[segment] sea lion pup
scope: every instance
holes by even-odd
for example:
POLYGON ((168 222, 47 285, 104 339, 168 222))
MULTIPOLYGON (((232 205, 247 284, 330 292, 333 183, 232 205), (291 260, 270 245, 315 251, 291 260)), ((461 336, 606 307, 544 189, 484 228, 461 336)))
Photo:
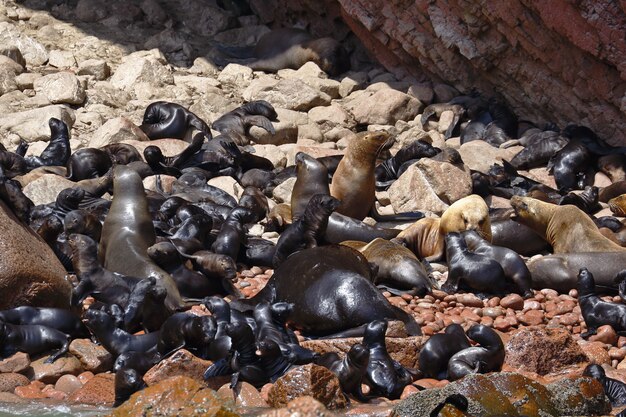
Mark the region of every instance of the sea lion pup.
POLYGON ((523 259, 513 250, 503 247, 492 245, 483 239, 474 231, 466 231, 461 233, 466 243, 469 250, 477 254, 483 255, 495 260, 502 266, 506 279, 514 285, 517 292, 525 298, 531 297, 534 295, 531 289, 532 281, 530 272, 523 259))
POLYGON ((453 323, 446 328, 443 333, 439 333, 431 336, 421 349, 419 355, 419 368, 423 373, 426 378, 446 379, 447 375, 448 363, 451 357, 458 352, 471 346, 462 327, 458 324, 453 323))
POLYGON ((268 200, 264 193, 259 189, 255 187, 246 187, 241 194, 238 205, 242 207, 247 208, 253 212, 254 216, 254 222, 258 222, 264 219, 269 212, 269 205, 268 200))
POLYGON ((195 356, 202 357, 206 357, 205 351, 207 347, 214 339, 217 330, 215 318, 211 316, 197 316, 184 312, 179 312, 174 314, 167 319, 161 327, 160 336, 157 345, 158 352, 163 356, 167 356, 175 351, 179 349, 184 348, 192 352, 195 356))
POLYGON ((237 145, 243 146, 248 144, 247 134, 252 126, 257 126, 262 128, 272 135, 276 133, 274 127, 271 122, 277 120, 277 113, 271 104, 264 100, 256 100, 245 104, 223 115, 212 123, 212 128, 227 136, 231 137, 237 145))
POLYGON ((211 140, 212 136, 209 126, 199 117, 181 105, 174 103, 162 101, 158 101, 151 104, 146 108, 140 128, 151 140, 166 138, 173 138, 190 141, 193 128, 202 132, 211 140))
POLYGON ((613 183, 626 180, 626 154, 613 154, 599 157, 597 162, 597 166, 600 172, 603 172, 611 181, 613 183))
MULTIPOLYGON (((220 294, 230 294, 236 297, 242 296, 238 289, 234 286, 234 282, 237 272, 235 261, 231 256, 224 254, 218 254, 208 251, 199 251, 191 255, 186 257, 192 260, 193 266, 207 278, 211 283, 212 288, 216 288, 220 294)), ((194 298, 197 298, 201 295, 198 292, 194 298)))
POLYGON ((571 192, 564 196, 558 201, 558 205, 565 205, 569 204, 577 207, 586 213, 592 214, 602 209, 602 208, 598 202, 598 187, 594 186, 586 186, 582 193, 578 193, 571 192))
POLYGON ((512 219, 530 227, 543 238, 552 245, 554 254, 558 254, 578 252, 624 252, 626 249, 602 235, 593 221, 588 215, 576 207, 571 205, 559 206, 528 197, 513 196, 510 201, 511 205, 515 211, 515 215, 512 219))
POLYGON ((626 193, 626 180, 622 181, 618 181, 606 187, 601 188, 599 192, 599 201, 606 203, 611 199, 619 196, 626 193))
POLYGON ((297 328, 302 329, 303 333, 314 336, 328 336, 340 333, 345 336, 362 334, 364 324, 380 319, 396 319, 404 322, 408 333, 414 335, 421 334, 419 327, 412 317, 403 310, 392 306, 372 283, 371 267, 362 254, 350 247, 339 245, 328 245, 308 249, 295 253, 284 261, 261 291, 251 299, 233 301, 230 307, 244 311, 252 310, 256 304, 264 301, 269 303, 284 302, 293 303, 295 307, 289 321, 297 328), (297 275, 298 280, 292 279, 297 275))
POLYGON ((296 175, 296 180, 291 197, 291 211, 290 216, 294 221, 303 216, 310 199, 315 195, 321 194, 330 195, 330 188, 328 182, 328 169, 319 161, 303 152, 298 152, 295 157, 296 175))
POLYGON ((294 28, 280 28, 264 34, 253 48, 246 47, 242 48, 219 48, 223 53, 240 58, 248 58, 253 57, 257 60, 244 64, 255 70, 274 72, 286 68, 297 69, 309 61, 313 61, 324 71, 332 76, 336 76, 348 70, 350 66, 348 54, 338 41, 329 37, 313 39, 310 34, 303 30, 294 28))
POLYGON ((65 166, 71 154, 71 150, 69 140, 69 133, 67 125, 61 120, 54 118, 50 118, 48 123, 51 131, 51 137, 48 145, 40 155, 39 157, 35 156, 29 156, 24 158, 28 169, 32 169, 41 166, 65 166))
POLYGON ((429 143, 421 140, 416 140, 411 143, 403 147, 392 157, 377 165, 375 169, 376 189, 386 189, 394 180, 398 178, 398 173, 401 166, 408 161, 414 161, 424 157, 431 157, 442 151, 441 149, 434 147, 429 143))
POLYGON ((470 252, 461 234, 457 232, 452 232, 447 234, 445 238, 446 250, 446 256, 448 263, 448 278, 441 288, 445 292, 452 294, 457 292, 461 283, 476 291, 497 294, 503 294, 506 289, 505 274, 501 265, 495 260, 480 254, 470 252))
POLYGON ((587 331, 581 334, 581 337, 586 338, 597 333, 597 329, 601 326, 608 324, 620 335, 626 335, 626 305, 619 303, 612 303, 603 301, 596 293, 595 288, 595 281, 593 276, 587 268, 581 268, 578 274, 578 281, 577 285, 578 293, 578 298, 583 318, 587 327, 587 331))
POLYGON ((0 352, 3 358, 8 357, 19 351, 24 352, 32 356, 46 352, 55 349, 59 349, 43 362, 47 364, 52 363, 68 352, 71 339, 69 335, 53 328, 41 325, 14 325, 0 320, 0 340, 2 340, 2 347, 0 352))
POLYGON ((65 215, 63 222, 64 230, 67 236, 74 234, 82 234, 90 237, 96 242, 100 240, 102 228, 102 225, 98 217, 91 213, 84 210, 79 209, 77 210, 72 210, 65 215))
POLYGON ((326 353, 315 361, 316 364, 327 368, 333 372, 339 379, 341 389, 346 394, 351 395, 359 401, 364 402, 368 401, 362 390, 362 381, 365 376, 369 360, 369 349, 360 343, 355 343, 345 355, 342 359, 337 353, 332 352, 326 353))
POLYGON ((5 151, 0 151, 0 166, 2 175, 8 178, 13 178, 13 177, 25 174, 28 170, 26 163, 23 157, 15 153, 4 150, 5 151))
POLYGON ((453 355, 448 362, 448 380, 453 381, 472 373, 485 373, 489 372, 500 371, 504 362, 505 356, 505 350, 504 345, 500 337, 495 331, 488 327, 480 324, 476 324, 466 332, 468 337, 479 344, 481 346, 475 346, 464 349, 453 355))
POLYGON ((134 369, 130 368, 124 368, 115 372, 115 399, 113 407, 118 407, 131 397, 130 396, 146 387, 146 385, 142 377, 141 373, 134 369))
POLYGON ((103 311, 90 308, 83 315, 83 321, 93 335, 109 353, 116 357, 124 353, 132 351, 139 352, 147 352, 156 348, 160 333, 159 331, 146 334, 136 335, 131 334, 115 326, 114 320, 110 315, 103 311))
POLYGON ((84 148, 78 150, 71 155, 68 160, 66 165, 67 169, 67 173, 66 178, 75 182, 86 179, 99 177, 105 174, 112 166, 113 162, 109 153, 102 149, 90 148, 84 148))
POLYGON ((626 217, 626 194, 622 194, 621 196, 615 197, 608 201, 609 208, 614 215, 622 217, 626 217))
POLYGON ((17 181, 0 176, 0 198, 8 207, 18 219, 26 225, 30 224, 31 216, 31 212, 34 207, 34 203, 24 193, 21 186, 17 181))
POLYGON ((541 139, 531 141, 519 152, 511 159, 510 163, 517 169, 526 170, 545 166, 555 154, 561 150, 570 140, 562 136, 557 132, 547 131, 542 133, 541 139))
POLYGON ((254 221, 254 213, 246 208, 237 206, 233 209, 222 225, 213 245, 212 249, 215 253, 227 255, 236 261, 242 245, 245 245, 246 239, 246 232, 244 225, 254 221))
POLYGON ((370 242, 346 241, 340 244, 352 247, 362 253, 369 262, 375 265, 378 269, 374 282, 378 286, 383 288, 393 293, 408 293, 422 297, 431 292, 432 288, 437 286, 435 280, 411 250, 398 243, 380 238, 377 238, 370 242))
POLYGON ((375 320, 368 324, 366 327, 362 343, 369 352, 369 356, 368 363, 365 374, 365 383, 371 388, 370 395, 380 395, 391 400, 399 398, 406 386, 412 383, 412 376, 404 367, 397 362, 393 360, 387 351, 385 343, 385 335, 387 328, 387 322, 383 320, 375 320))
POLYGON ((606 395, 610 400, 612 407, 617 407, 626 405, 626 384, 618 380, 607 377, 604 368, 597 364, 589 364, 584 370, 582 375, 597 379, 602 385, 606 395))
POLYGON ((0 321, 17 325, 39 325, 55 329, 69 335, 74 338, 88 336, 88 332, 77 315, 68 310, 56 308, 49 308, 25 306, 22 306, 11 309, 0 311, 0 321))
POLYGON ((112 143, 99 148, 108 153, 110 157, 114 164, 121 165, 126 165, 130 163, 138 161, 142 161, 141 155, 137 149, 133 146, 128 144, 120 143, 112 143))
POLYGON ((196 153, 200 150, 205 138, 205 134, 201 132, 194 135, 189 145, 179 154, 169 157, 165 157, 158 146, 151 145, 145 148, 143 152, 145 160, 155 173, 156 174, 160 173, 177 176, 181 175, 179 169, 196 153))
POLYGON ((304 215, 292 223, 281 235, 278 240, 273 260, 273 264, 274 268, 278 267, 287 257, 296 252, 317 246, 321 242, 327 228, 329 215, 339 206, 340 202, 335 198, 328 195, 320 194, 315 194, 308 202, 304 215))
POLYGON ((118 165, 114 169, 114 195, 112 204, 103 226, 100 244, 99 256, 103 261, 104 267, 112 271, 141 278, 154 277, 157 281, 157 285, 164 286, 167 291, 166 306, 173 311, 184 306, 184 304, 174 281, 170 275, 156 265, 149 257, 147 253, 148 248, 155 243, 156 237, 145 194, 142 181, 139 175, 126 166, 118 165))

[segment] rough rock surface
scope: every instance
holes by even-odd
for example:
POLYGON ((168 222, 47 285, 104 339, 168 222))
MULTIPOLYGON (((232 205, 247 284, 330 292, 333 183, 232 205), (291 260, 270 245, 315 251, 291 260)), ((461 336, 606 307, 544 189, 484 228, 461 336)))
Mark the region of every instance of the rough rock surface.
POLYGON ((114 393, 115 375, 107 373, 108 374, 98 374, 85 383, 81 388, 73 392, 66 400, 70 403, 79 404, 102 405, 111 406, 114 401, 114 393))
POLYGON ((65 279, 65 270, 50 248, 33 232, 20 224, 4 203, 0 202, 0 254, 0 291, 3 295, 0 301, 0 309, 7 309, 22 305, 27 305, 69 308, 71 285, 65 279))
POLYGON ((144 380, 148 386, 154 385, 166 379, 177 376, 185 376, 202 382, 204 373, 208 367, 212 364, 212 362, 198 358, 185 349, 180 349, 171 356, 161 361, 147 372, 144 376, 144 380))
POLYGON ((71 342, 69 349, 70 353, 79 359, 83 367, 86 371, 97 372, 104 372, 111 369, 113 362, 113 357, 104 347, 94 344, 90 339, 76 339, 71 342))

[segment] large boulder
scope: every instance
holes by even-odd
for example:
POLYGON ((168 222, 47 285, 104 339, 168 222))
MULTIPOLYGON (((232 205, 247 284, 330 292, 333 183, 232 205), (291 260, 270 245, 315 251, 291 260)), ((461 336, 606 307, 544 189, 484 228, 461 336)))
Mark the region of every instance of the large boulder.
POLYGON ((48 123, 50 118, 54 117, 61 120, 67 124, 70 130, 75 122, 75 115, 72 109, 63 105, 53 105, 44 107, 0 116, 0 133, 3 131, 16 134, 22 139, 28 142, 32 142, 40 140, 49 140, 51 135, 48 123))
POLYGON ((71 285, 65 278, 65 270, 51 249, 31 230, 18 221, 11 211, 4 203, 0 202, 0 258, 0 309, 7 309, 23 305, 30 305, 34 306, 68 308, 72 289, 71 285))

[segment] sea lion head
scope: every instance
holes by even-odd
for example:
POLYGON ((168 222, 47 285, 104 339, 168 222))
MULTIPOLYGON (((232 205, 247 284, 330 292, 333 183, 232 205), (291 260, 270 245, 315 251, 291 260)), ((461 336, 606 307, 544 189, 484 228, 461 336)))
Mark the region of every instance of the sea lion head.
POLYGON ((474 230, 484 239, 490 242, 492 238, 488 207, 483 198, 475 194, 472 194, 457 201, 450 205, 442 215, 440 223, 440 232, 445 235, 450 232, 459 232, 467 230, 474 230))
POLYGON ((602 381, 606 376, 605 370, 599 365, 597 364, 589 364, 584 370, 581 376, 585 376, 593 378, 602 381))
POLYGON ((146 161, 150 166, 157 165, 164 161, 164 155, 159 147, 154 145, 150 145, 144 149, 143 153, 146 161))
POLYGON ((218 321, 223 319, 230 322, 230 307, 226 301, 220 297, 216 296, 212 296, 204 299, 203 303, 207 309, 218 321))
POLYGON ((616 197, 609 200, 608 203, 609 207, 614 215, 622 217, 626 216, 626 193, 616 197))
POLYGON ((384 341, 385 335, 387 328, 387 321, 383 320, 375 320, 366 325, 365 329, 363 339, 362 341, 363 345, 369 348, 382 343, 384 346, 384 341))
POLYGON ((75 187, 71 188, 67 188, 63 190, 57 195, 56 202, 57 207, 68 207, 77 206, 84 197, 85 195, 85 190, 79 187, 75 187))
POLYGON ((465 333, 461 325, 455 323, 451 323, 444 331, 444 333, 452 336, 465 338, 465 333))
POLYGON ((350 62, 349 55, 345 48, 336 40, 328 37, 307 41, 303 46, 313 51, 313 55, 318 59, 313 59, 323 71, 332 76, 336 76, 342 74, 350 69, 350 62))
POLYGON ((499 349, 504 350, 504 346, 502 341, 499 335, 492 329, 486 326, 480 324, 476 324, 469 329, 466 333, 469 338, 478 343, 483 347, 490 349, 499 349))
POLYGON ((364 345, 360 343, 355 343, 350 349, 347 354, 347 357, 350 364, 360 369, 364 368, 367 366, 369 359, 369 351, 364 345))
POLYGON ((273 318, 278 321, 283 323, 287 321, 289 317, 292 313, 295 307, 295 303, 282 302, 279 302, 271 304, 270 309, 273 318))
POLYGON ((517 196, 513 196, 510 200, 510 203, 515 212, 511 218, 516 221, 532 228, 532 229, 541 233, 545 232, 548 224, 558 206, 554 204, 544 202, 534 198, 517 196))
POLYGON ((178 252, 175 246, 170 242, 159 242, 149 247, 147 251, 148 256, 154 261, 161 266, 170 264, 176 262, 180 261, 180 257, 178 252))
POLYGON ((82 316, 82 320, 89 329, 98 331, 98 329, 104 329, 108 328, 113 327, 113 321, 110 315, 103 311, 91 308, 84 312, 82 316))
POLYGON ((577 289, 580 297, 595 294, 595 281, 593 275, 589 272, 587 268, 580 268, 577 278, 577 289))
POLYGON ((73 233, 69 235, 67 240, 70 247, 74 257, 79 253, 92 253, 97 251, 97 244, 91 237, 81 234, 73 233))
POLYGON ((362 154, 367 155, 370 157, 379 155, 382 150, 387 149, 393 144, 395 140, 388 132, 382 131, 367 131, 356 134, 358 135, 347 145, 354 150, 353 151, 360 155, 362 154))
POLYGON ((65 122, 56 118, 50 118, 48 122, 49 127, 50 127, 52 139, 58 136, 62 136, 68 139, 69 135, 68 128, 65 122))

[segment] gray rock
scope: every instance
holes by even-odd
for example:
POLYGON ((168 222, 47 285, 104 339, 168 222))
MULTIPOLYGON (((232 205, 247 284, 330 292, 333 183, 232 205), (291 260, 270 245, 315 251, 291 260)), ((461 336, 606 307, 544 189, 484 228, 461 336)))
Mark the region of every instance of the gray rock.
POLYGON ((167 13, 156 0, 143 0, 140 5, 141 10, 143 11, 146 16, 146 20, 149 24, 153 25, 158 24, 163 24, 169 20, 169 17, 167 13))
POLYGON ((309 119, 318 125, 322 132, 325 133, 336 127, 341 127, 351 129, 355 127, 356 123, 349 113, 339 104, 333 103, 329 106, 319 106, 311 109, 308 113, 309 119))
POLYGON ((208 185, 214 186, 224 191, 236 199, 239 199, 243 190, 239 184, 234 178, 227 176, 218 177, 212 178, 208 181, 208 185))
POLYGON ((65 103, 70 104, 82 104, 86 97, 84 88, 80 80, 74 74, 67 72, 61 72, 44 76, 35 80, 34 85, 35 91, 45 96, 53 104, 65 103))
POLYGON ((67 68, 76 67, 77 65, 76 59, 73 53, 70 51, 52 50, 49 54, 49 59, 48 64, 54 67, 59 68, 67 68))
POLYGON ((266 100, 276 107, 281 107, 292 110, 307 111, 316 106, 322 106, 330 104, 331 97, 328 95, 312 88, 302 81, 297 79, 285 79, 278 81, 264 77, 253 81, 247 89, 243 91, 242 95, 247 101, 256 100, 266 100))
POLYGON ((291 203, 291 196, 296 179, 294 176, 294 178, 290 178, 286 180, 274 188, 273 193, 274 200, 279 203, 291 203))
POLYGON ((60 191, 65 190, 63 189, 74 187, 76 184, 72 181, 58 175, 52 174, 44 174, 37 179, 31 182, 23 188, 23 191, 26 196, 32 200, 35 205, 51 203, 55 201, 60 191))
POLYGON ((455 88, 449 85, 438 83, 440 84, 435 84, 433 88, 435 96, 435 103, 443 103, 448 102, 455 97, 460 95, 459 91, 455 88))
POLYGON ((278 122, 271 122, 276 132, 274 135, 262 128, 255 126, 251 127, 248 134, 255 143, 280 145, 290 143, 294 143, 297 141, 299 128, 293 121, 282 121, 278 122))
POLYGON ((0 68, 0 96, 10 92, 18 89, 17 83, 15 79, 15 75, 14 71, 4 68, 0 68))
POLYGON ((430 83, 417 83, 409 86, 407 93, 408 94, 416 98, 426 105, 432 103, 434 96, 434 91, 430 83))
POLYGON ((7 57, 11 59, 17 63, 23 68, 26 66, 26 62, 21 52, 16 46, 12 45, 4 45, 0 47, 0 54, 7 57))
POLYGON ((78 67, 78 75, 91 75, 97 80, 101 81, 109 77, 110 73, 110 69, 106 61, 99 59, 90 59, 81 62, 78 67))
POLYGON ((46 49, 43 45, 32 38, 24 34, 23 31, 12 24, 7 22, 0 22, 0 45, 11 46, 18 48, 28 65, 33 66, 43 65, 48 59, 48 53, 46 49))
POLYGON ((40 140, 48 140, 50 137, 50 129, 48 125, 48 120, 52 117, 62 120, 67 124, 69 129, 73 126, 75 119, 74 111, 69 107, 61 105, 53 105, 44 107, 6 115, 0 118, 0 130, 8 131, 16 134, 22 139, 28 142, 40 140))
POLYGON ((269 144, 268 145, 257 144, 253 145, 255 151, 255 155, 269 159, 273 163, 275 167, 284 167, 287 161, 286 155, 278 146, 269 144))
POLYGON ((103 19, 108 15, 107 11, 106 6, 103 2, 96 0, 79 0, 76 6, 75 11, 76 18, 84 22, 95 22, 103 19))
POLYGON ((222 84, 227 85, 232 87, 236 87, 239 89, 243 89, 249 86, 253 78, 253 72, 251 68, 242 65, 231 63, 226 66, 220 73, 217 78, 222 84))
POLYGON ((0 55, 0 71, 6 71, 13 72, 15 75, 20 74, 24 71, 24 67, 12 59, 4 55, 0 55))
POLYGON ((510 161, 523 147, 520 146, 516 146, 504 149, 494 147, 486 142, 480 140, 476 140, 461 145, 458 150, 463 160, 464 164, 470 168, 470 169, 486 173, 493 164, 498 164, 502 165, 502 160, 510 161))
POLYGON ((174 80, 169 68, 164 65, 167 61, 159 50, 154 49, 149 51, 140 51, 126 56, 111 78, 110 82, 115 87, 121 89, 130 89, 137 83, 145 82, 154 87, 160 87, 173 84, 174 80))
POLYGON ((354 116, 357 123, 362 124, 375 124, 390 125, 394 124, 399 120, 408 120, 412 119, 421 112, 423 106, 421 102, 415 98, 396 90, 385 88, 372 93, 371 91, 360 91, 352 94, 347 100, 346 107, 354 116))
POLYGON ((94 132, 90 141, 89 146, 92 147, 99 148, 109 144, 132 140, 141 141, 149 141, 149 139, 140 128, 124 117, 119 117, 108 121, 94 132))

